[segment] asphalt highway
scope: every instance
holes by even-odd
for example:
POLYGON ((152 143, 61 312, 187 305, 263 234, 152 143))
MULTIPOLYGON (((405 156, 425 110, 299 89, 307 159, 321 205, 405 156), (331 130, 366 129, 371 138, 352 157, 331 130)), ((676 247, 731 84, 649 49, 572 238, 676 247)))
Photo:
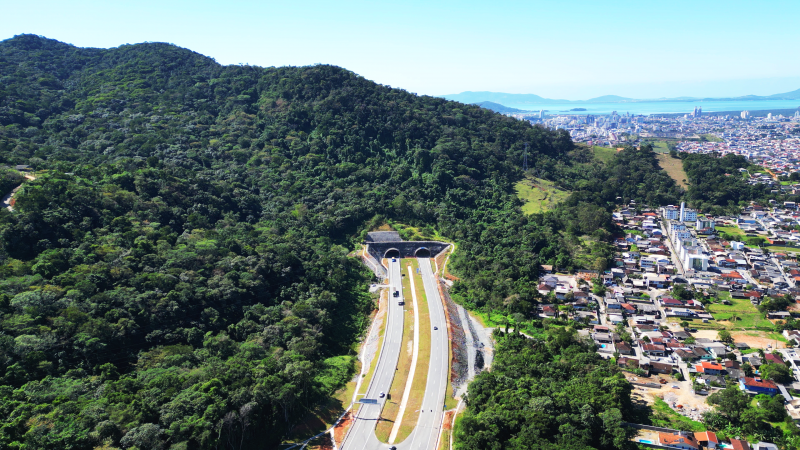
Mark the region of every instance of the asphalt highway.
POLYGON ((436 448, 436 444, 439 437, 443 418, 443 408, 447 385, 447 377, 449 373, 449 342, 443 303, 438 290, 437 281, 431 266, 431 260, 427 258, 418 258, 419 265, 428 302, 431 322, 431 355, 425 393, 422 404, 422 410, 417 425, 409 438, 397 445, 398 450, 432 450, 436 448))
MULTIPOLYGON (((437 282, 431 266, 431 260, 426 258, 418 258, 423 284, 428 301, 431 323, 431 357, 421 412, 415 428, 409 437, 402 442, 394 445, 400 450, 434 450, 440 434, 443 417, 443 408, 449 371, 449 343, 443 303, 439 294, 437 282)), ((342 446, 344 450, 387 450, 393 445, 380 442, 375 436, 375 429, 385 398, 379 398, 379 393, 389 391, 401 349, 403 325, 403 307, 398 305, 398 299, 391 294, 398 289, 402 298, 401 273, 399 258, 396 263, 389 262, 390 296, 388 318, 384 344, 378 358, 375 374, 370 384, 365 398, 378 399, 378 404, 362 404, 352 428, 342 446)))
POLYGON ((375 428, 386 398, 380 398, 380 392, 388 393, 396 370, 402 344, 403 324, 404 317, 403 306, 399 305, 397 301, 404 300, 402 290, 402 271, 399 257, 395 262, 389 261, 389 292, 387 324, 384 336, 384 341, 378 355, 378 360, 374 374, 364 399, 376 399, 378 404, 361 404, 352 428, 341 448, 348 450, 369 450, 386 449, 390 446, 379 441, 375 435, 375 428), (400 291, 400 297, 392 296, 395 291, 400 291))

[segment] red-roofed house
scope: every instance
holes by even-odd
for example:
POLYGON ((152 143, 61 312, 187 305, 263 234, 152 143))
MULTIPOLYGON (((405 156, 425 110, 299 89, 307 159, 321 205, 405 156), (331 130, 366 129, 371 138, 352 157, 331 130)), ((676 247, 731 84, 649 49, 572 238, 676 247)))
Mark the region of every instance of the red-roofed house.
POLYGON ((730 439, 733 450, 751 450, 751 448, 748 442, 744 440, 734 439, 732 438, 730 439))
POLYGON ((778 392, 778 387, 774 382, 755 378, 745 377, 739 379, 739 384, 741 390, 754 392, 760 394, 776 395, 778 392))
POLYGON ((765 353, 765 357, 766 363, 773 363, 775 364, 786 365, 780 356, 769 353, 765 353))
POLYGON ((642 347, 643 351, 650 355, 655 356, 665 356, 665 348, 663 345, 655 344, 644 344, 642 347))
POLYGON ((704 432, 695 432, 694 435, 695 440, 701 445, 709 449, 715 449, 719 443, 719 441, 715 433, 710 431, 704 432))
POLYGON ((721 375, 725 372, 725 368, 717 362, 708 361, 704 361, 699 364, 695 365, 696 372, 710 375, 721 375))
POLYGON ((737 272, 729 272, 731 273, 726 273, 721 275, 721 278, 726 281, 732 283, 738 283, 742 284, 747 282, 746 281, 742 276, 742 275, 737 272))
POLYGON ((674 434, 659 432, 659 445, 677 448, 687 450, 699 450, 699 445, 693 436, 674 434))
POLYGON ((682 302, 678 300, 673 298, 666 297, 661 299, 661 302, 663 306, 670 307, 682 307, 683 303, 682 302))

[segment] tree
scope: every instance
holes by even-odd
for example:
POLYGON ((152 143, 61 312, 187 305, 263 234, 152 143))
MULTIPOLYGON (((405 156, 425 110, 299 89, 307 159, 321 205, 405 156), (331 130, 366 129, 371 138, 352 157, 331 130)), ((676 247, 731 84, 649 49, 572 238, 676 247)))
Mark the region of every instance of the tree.
POLYGON ((790 369, 785 364, 768 363, 760 366, 760 372, 765 379, 771 380, 780 383, 789 383, 792 379, 792 374, 790 369))
POLYGON ((733 343, 733 339, 731 334, 729 331, 725 330, 722 330, 718 331, 718 337, 720 341, 729 344, 733 343))
POLYGON ((753 377, 754 375, 754 369, 750 363, 746 362, 741 366, 745 376, 749 377, 753 377))
POLYGON ((681 327, 686 328, 689 326, 689 322, 684 320, 680 324, 681 327))
POLYGON ((727 388, 712 394, 708 398, 709 403, 717 406, 716 411, 726 417, 734 423, 739 423, 742 414, 749 406, 750 402, 750 398, 735 385, 729 385, 727 388))

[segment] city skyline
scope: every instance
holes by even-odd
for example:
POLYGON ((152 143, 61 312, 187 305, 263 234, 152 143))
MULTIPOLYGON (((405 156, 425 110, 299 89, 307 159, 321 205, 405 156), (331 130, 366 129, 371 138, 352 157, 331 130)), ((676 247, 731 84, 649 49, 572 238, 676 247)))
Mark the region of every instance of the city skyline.
POLYGON ((142 1, 134 6, 94 1, 62 3, 48 0, 14 3, 5 7, 6 22, 0 40, 22 33, 37 34, 79 46, 105 48, 147 41, 170 42, 211 57, 223 64, 251 64, 261 66, 309 65, 319 63, 341 66, 371 80, 421 94, 438 96, 466 91, 489 91, 530 94, 574 100, 610 95, 635 98, 690 97, 734 97, 746 95, 768 95, 800 89, 800 61, 787 54, 783 43, 800 41, 800 32, 791 19, 800 15, 798 2, 772 2, 783 11, 778 15, 743 1, 675 2, 668 8, 628 1, 611 4, 572 0, 566 15, 564 2, 409 2, 400 7, 395 4, 354 1, 331 4, 315 1, 285 3, 241 1, 220 3, 203 0, 191 3, 142 1))

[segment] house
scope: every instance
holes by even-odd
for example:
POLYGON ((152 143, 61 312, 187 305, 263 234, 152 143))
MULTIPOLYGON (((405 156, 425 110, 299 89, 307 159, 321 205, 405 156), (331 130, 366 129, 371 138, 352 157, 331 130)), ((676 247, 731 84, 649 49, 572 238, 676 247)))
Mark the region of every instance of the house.
POLYGON ((551 286, 545 283, 540 283, 537 288, 538 292, 543 296, 547 296, 554 288, 551 286))
POLYGON ((726 370, 733 369, 740 369, 740 364, 739 362, 735 360, 731 361, 732 360, 725 360, 723 364, 726 369, 726 370))
POLYGON ((682 349, 678 349, 674 351, 674 354, 682 360, 687 361, 694 361, 698 359, 698 357, 691 351, 682 349))
POLYGON ((702 363, 696 365, 695 368, 698 373, 701 373, 715 376, 724 374, 726 368, 716 362, 707 361, 703 361, 702 363))
POLYGON ((705 345, 706 350, 715 358, 723 358, 728 354, 727 348, 724 344, 720 343, 713 343, 705 345))
POLYGON ((779 355, 777 355, 769 353, 765 353, 764 360, 765 358, 765 363, 771 363, 776 364, 785 365, 785 363, 779 355))
POLYGON ((658 344, 642 344, 642 350, 649 355, 656 356, 660 357, 665 355, 665 346, 658 344))
POLYGON ((714 432, 708 431, 704 432, 695 432, 694 435, 695 440, 702 446, 711 449, 715 449, 719 444, 719 440, 714 432))
POLYGON ((697 359, 706 360, 713 360, 714 358, 711 354, 704 349, 700 347, 695 347, 691 350, 697 359))
POLYGON ((617 352, 618 352, 622 355, 630 355, 634 354, 633 350, 630 344, 627 343, 623 341, 622 341, 615 344, 617 352))
POLYGON ((762 360, 757 356, 755 356, 751 354, 752 355, 743 355, 742 358, 742 362, 746 362, 750 364, 750 365, 754 367, 758 367, 762 365, 762 360))
POLYGON ((776 384, 771 381, 758 378, 745 377, 739 379, 739 385, 741 390, 749 393, 773 395, 778 394, 779 390, 776 384))
POLYGON ((731 444, 733 450, 751 450, 750 446, 748 442, 744 440, 735 439, 731 438, 730 440, 731 444))
POLYGON ((688 333, 683 331, 672 332, 674 338, 678 340, 682 341, 692 336, 688 333))
POLYGON ((554 317, 556 313, 556 309, 552 306, 550 305, 546 305, 542 307, 542 315, 546 316, 547 317, 554 317))
POLYGON ((791 318, 791 314, 789 312, 785 311, 778 311, 776 312, 768 312, 767 317, 769 319, 777 319, 786 320, 790 318, 791 318))
POLYGON ((617 361, 617 365, 621 368, 627 369, 632 368, 639 368, 639 361, 636 359, 632 358, 620 357, 617 361))
POLYGON ((667 297, 665 297, 660 300, 663 307, 683 307, 683 303, 679 300, 673 298, 667 297))
POLYGON ((753 445, 752 448, 754 450, 778 450, 778 448, 775 444, 771 443, 764 442, 760 442, 758 443, 753 445))
POLYGON ((623 323, 624 319, 622 315, 620 314, 609 314, 608 318, 614 326, 615 325, 619 323, 623 323))
POLYGON ((785 337, 789 340, 793 340, 796 342, 800 343, 800 331, 794 330, 784 330, 783 333, 784 337, 785 337))
POLYGON ((613 336, 609 333, 595 333, 593 337, 594 340, 598 343, 610 344, 613 343, 613 336))
POLYGON ((671 374, 673 371, 673 366, 669 364, 652 362, 650 364, 651 368, 651 372, 656 373, 667 374, 671 374))
POLYGON ((658 444, 662 446, 672 447, 687 450, 699 450, 700 446, 693 436, 688 434, 672 434, 660 432, 658 434, 658 444))
POLYGON ((725 273, 721 275, 722 279, 730 284, 744 284, 747 282, 742 275, 737 272, 728 272, 730 273, 725 273))

